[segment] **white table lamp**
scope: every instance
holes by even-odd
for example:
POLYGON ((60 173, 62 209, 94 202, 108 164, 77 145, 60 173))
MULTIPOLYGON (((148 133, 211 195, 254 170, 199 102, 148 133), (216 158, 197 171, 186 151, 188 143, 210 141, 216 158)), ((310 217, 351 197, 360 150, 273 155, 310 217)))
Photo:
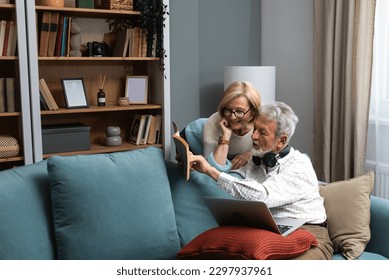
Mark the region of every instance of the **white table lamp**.
POLYGON ((236 81, 246 81, 251 83, 260 92, 263 104, 270 103, 275 101, 275 88, 276 66, 224 66, 224 90, 232 83, 236 81))

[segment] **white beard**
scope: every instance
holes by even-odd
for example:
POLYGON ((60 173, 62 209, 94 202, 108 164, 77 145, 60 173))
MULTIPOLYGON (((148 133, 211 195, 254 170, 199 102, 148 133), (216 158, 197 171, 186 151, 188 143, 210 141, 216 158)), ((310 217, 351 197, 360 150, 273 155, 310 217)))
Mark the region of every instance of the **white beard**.
POLYGON ((270 149, 265 151, 261 148, 258 150, 254 148, 253 147, 251 151, 253 156, 257 156, 258 157, 263 158, 263 156, 267 153, 273 151, 270 149))

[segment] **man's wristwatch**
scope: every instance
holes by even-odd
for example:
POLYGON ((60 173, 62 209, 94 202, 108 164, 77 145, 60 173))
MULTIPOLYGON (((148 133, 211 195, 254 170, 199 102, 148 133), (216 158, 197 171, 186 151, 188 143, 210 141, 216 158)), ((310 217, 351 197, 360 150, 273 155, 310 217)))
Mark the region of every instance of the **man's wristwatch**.
POLYGON ((223 136, 220 136, 218 139, 218 143, 219 145, 226 144, 224 145, 229 145, 229 140, 225 140, 224 141, 223 136))

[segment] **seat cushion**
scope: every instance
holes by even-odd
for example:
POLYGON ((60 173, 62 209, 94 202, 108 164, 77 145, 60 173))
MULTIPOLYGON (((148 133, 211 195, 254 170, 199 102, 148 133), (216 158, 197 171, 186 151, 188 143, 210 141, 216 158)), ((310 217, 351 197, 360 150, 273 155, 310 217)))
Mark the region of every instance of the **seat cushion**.
POLYGON ((48 168, 51 184, 52 205, 56 239, 59 259, 173 259, 180 246, 174 214, 168 179, 161 149, 151 147, 144 149, 109 154, 87 155, 81 155, 65 157, 55 156, 48 159, 48 168))
POLYGON ((190 178, 187 182, 182 173, 182 167, 173 162, 166 162, 171 189, 172 196, 176 218, 177 228, 182 246, 186 245, 186 244, 202 232, 217 226, 217 224, 206 204, 203 196, 217 197, 234 198, 224 191, 218 188, 215 181, 206 175, 193 171, 190 174, 190 178))
POLYGON ((0 172, 0 259, 9 259, 49 260, 55 258, 53 230, 51 213, 50 208, 50 201, 49 180, 47 172, 46 160, 38 163, 24 166, 0 172))

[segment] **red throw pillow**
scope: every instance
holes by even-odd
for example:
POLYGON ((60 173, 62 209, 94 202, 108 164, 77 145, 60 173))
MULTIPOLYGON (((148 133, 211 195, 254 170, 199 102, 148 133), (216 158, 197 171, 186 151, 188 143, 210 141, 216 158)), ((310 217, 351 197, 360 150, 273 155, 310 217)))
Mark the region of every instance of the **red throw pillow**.
POLYGON ((175 256, 179 259, 253 259, 264 260, 287 259, 301 255, 311 247, 319 245, 316 239, 310 232, 300 228, 286 237, 266 230, 248 227, 232 226, 220 226, 222 227, 213 228, 204 232, 196 237, 179 251, 175 256))

